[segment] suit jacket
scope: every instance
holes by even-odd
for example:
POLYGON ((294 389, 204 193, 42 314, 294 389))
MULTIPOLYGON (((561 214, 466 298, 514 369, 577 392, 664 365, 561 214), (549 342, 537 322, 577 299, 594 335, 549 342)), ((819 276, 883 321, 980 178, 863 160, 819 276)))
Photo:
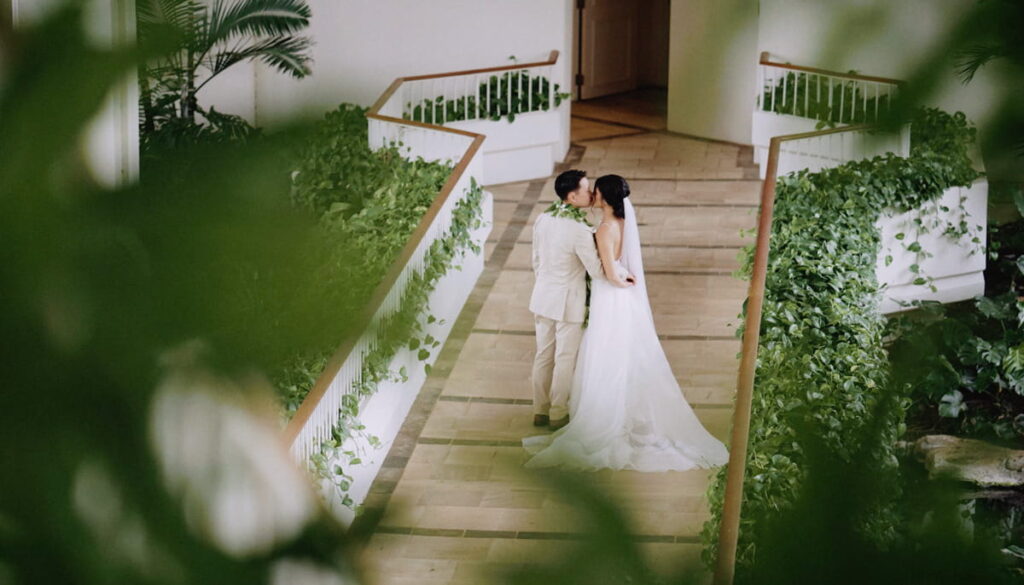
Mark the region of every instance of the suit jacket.
POLYGON ((537 315, 559 321, 582 324, 585 314, 586 286, 585 274, 589 273, 593 279, 603 278, 602 269, 591 228, 577 221, 544 213, 536 219, 533 230, 532 263, 536 279, 529 305, 530 311, 537 315))

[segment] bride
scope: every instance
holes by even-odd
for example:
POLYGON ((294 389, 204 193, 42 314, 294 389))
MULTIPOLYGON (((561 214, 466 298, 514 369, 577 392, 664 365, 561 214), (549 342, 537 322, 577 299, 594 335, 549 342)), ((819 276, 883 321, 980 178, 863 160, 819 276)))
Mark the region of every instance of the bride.
POLYGON ((681 392, 657 336, 646 290, 636 215, 629 199, 629 184, 619 175, 606 175, 595 181, 595 203, 604 213, 596 235, 603 270, 608 280, 595 279, 592 284, 590 315, 577 360, 570 401, 570 423, 552 435, 524 438, 523 445, 532 456, 526 467, 561 467, 574 470, 629 469, 640 471, 662 471, 712 467, 725 464, 729 458, 725 446, 704 429, 681 392), (632 274, 636 286, 627 286, 625 279, 632 274))

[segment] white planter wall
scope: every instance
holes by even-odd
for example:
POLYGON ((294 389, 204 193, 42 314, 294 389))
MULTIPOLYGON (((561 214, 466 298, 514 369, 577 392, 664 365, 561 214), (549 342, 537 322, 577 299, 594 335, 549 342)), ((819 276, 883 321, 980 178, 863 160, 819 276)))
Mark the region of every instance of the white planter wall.
POLYGON ((901 303, 918 300, 931 300, 947 303, 970 299, 984 293, 985 245, 985 227, 987 223, 987 207, 988 185, 986 180, 979 180, 968 188, 953 188, 946 191, 936 205, 948 207, 948 213, 939 209, 936 216, 942 220, 941 227, 932 229, 930 233, 917 234, 912 220, 920 215, 915 211, 898 214, 884 213, 876 223, 881 233, 882 245, 876 268, 877 279, 883 287, 881 310, 886 314, 905 310, 901 303), (966 219, 970 227, 971 233, 956 241, 940 234, 947 223, 959 224, 962 215, 959 202, 962 196, 965 200, 963 206, 967 213, 966 219), (918 261, 916 254, 906 250, 904 245, 918 240, 923 249, 934 255, 920 262, 921 275, 911 272, 910 266, 918 261), (926 285, 912 284, 918 276, 931 277, 937 290, 933 291, 926 285), (982 240, 980 245, 970 243, 971 238, 977 236, 982 240), (885 259, 890 254, 893 258, 892 264, 885 267, 885 259), (907 235, 902 242, 895 235, 902 232, 907 235))
MULTIPOLYGON (((787 155, 780 158, 777 175, 781 176, 805 168, 815 171, 834 166, 840 161, 855 160, 874 157, 889 152, 904 156, 909 156, 910 140, 910 126, 905 126, 899 134, 864 135, 860 134, 835 135, 831 138, 825 137, 816 140, 822 141, 831 140, 842 140, 841 150, 833 150, 825 157, 787 155), (839 157, 838 161, 827 157, 839 157)), ((765 178, 765 169, 768 148, 772 137, 816 131, 817 120, 788 115, 761 111, 754 111, 751 136, 754 147, 754 159, 758 164, 761 179, 765 178)), ((800 149, 790 143, 784 143, 783 149, 800 149)), ((817 147, 808 150, 819 150, 824 153, 825 149, 817 147)))
MULTIPOLYGON (((461 269, 452 269, 440 280, 428 300, 428 314, 438 318, 438 322, 426 324, 427 314, 420 315, 424 335, 430 334, 443 344, 435 348, 426 362, 419 361, 415 351, 403 347, 390 364, 390 370, 396 372, 404 367, 409 375, 406 382, 385 382, 380 384, 376 393, 364 400, 360 407, 359 421, 366 426, 365 433, 381 439, 381 447, 375 449, 368 446, 364 440, 358 439, 343 446, 343 450, 362 449, 362 465, 349 466, 343 461, 337 461, 353 479, 348 494, 357 505, 363 502, 411 408, 426 379, 425 364, 434 364, 464 305, 484 268, 484 243, 493 226, 493 196, 487 191, 482 202, 483 225, 473 232, 473 241, 480 246, 480 253, 468 252, 458 265, 461 269)), ((322 485, 332 512, 347 527, 354 518, 354 510, 342 505, 334 496, 334 487, 326 483, 322 485)))
POLYGON ((562 123, 569 118, 569 104, 564 102, 555 110, 518 114, 511 123, 504 119, 498 121, 484 120, 474 120, 451 123, 447 127, 483 134, 487 137, 483 144, 483 184, 488 185, 550 177, 556 163, 561 161, 566 153, 569 138, 567 125, 562 123))
MULTIPOLYGON (((112 87, 109 95, 80 138, 82 157, 94 179, 108 189, 133 183, 138 179, 139 159, 138 108, 139 98, 138 83, 135 71, 127 71, 120 83, 112 87)), ((136 37, 135 26, 135 4, 130 0, 89 0, 84 3, 84 18, 82 24, 88 38, 96 47, 103 50, 134 45, 136 37)), ((8 6, 0 6, 0 10, 8 10, 12 23, 16 26, 32 26, 48 16, 55 9, 64 3, 59 0, 10 0, 8 6)))

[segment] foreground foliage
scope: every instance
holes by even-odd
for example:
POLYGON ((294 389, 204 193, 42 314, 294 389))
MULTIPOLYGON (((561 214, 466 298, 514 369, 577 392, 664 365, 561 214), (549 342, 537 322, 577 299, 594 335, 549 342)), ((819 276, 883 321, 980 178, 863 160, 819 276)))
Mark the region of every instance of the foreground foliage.
MULTIPOLYGON (((202 148, 175 156, 193 171, 173 184, 161 181, 109 190, 96 184, 80 161, 81 138, 109 91, 149 53, 105 48, 83 33, 84 12, 75 4, 54 7, 41 21, 14 33, 0 18, 0 43, 4 48, 0 104, 0 287, 4 292, 0 353, 0 424, 10 438, 0 443, 4 471, 0 486, 0 580, 8 583, 159 584, 202 583, 311 582, 309 577, 351 579, 344 534, 301 488, 281 494, 272 487, 295 470, 269 449, 258 458, 269 473, 235 491, 215 493, 212 488, 230 485, 232 476, 251 478, 251 458, 233 456, 227 439, 273 444, 277 436, 254 431, 238 436, 239 424, 210 428, 185 419, 189 439, 171 445, 184 451, 184 463, 213 481, 198 491, 172 490, 154 449, 152 419, 159 390, 205 393, 205 404, 263 404, 261 371, 266 371, 280 354, 304 338, 306 325, 324 315, 324 307, 302 304, 293 292, 310 284, 293 267, 321 253, 306 236, 313 222, 286 203, 287 175, 280 172, 280 153, 263 145, 244 148, 202 148), (206 528, 207 511, 227 502, 251 501, 258 493, 262 505, 235 507, 227 516, 259 541, 256 546, 228 548, 206 528), (202 338, 211 356, 209 363, 170 378, 158 361, 183 342, 202 338), (263 315, 287 315, 285 320, 255 319, 242 308, 240 290, 259 295, 244 307, 264 307, 263 315), (299 502, 310 504, 284 528, 271 522, 299 502), (279 283, 265 288, 250 288, 253 273, 279 283)), ((213 409, 198 413, 206 423, 213 409)))
POLYGON ((417 104, 409 103, 406 107, 406 117, 415 121, 436 124, 447 123, 470 119, 482 119, 496 121, 506 118, 511 124, 518 114, 540 111, 547 111, 552 108, 552 96, 555 109, 572 94, 560 92, 560 84, 554 84, 546 77, 539 75, 533 76, 527 69, 498 75, 492 75, 477 86, 475 95, 468 95, 463 98, 445 99, 443 95, 432 99, 428 98, 417 104))
POLYGON ((297 34, 308 26, 312 13, 305 0, 243 0, 221 1, 208 5, 196 0, 140 0, 136 3, 139 37, 144 42, 168 43, 165 50, 139 68, 140 90, 140 139, 145 161, 170 149, 203 142, 249 140, 259 133, 241 117, 201 107, 197 95, 205 86, 226 71, 242 62, 261 62, 282 73, 301 79, 310 73, 310 40, 297 34))
MULTIPOLYGON (((890 154, 813 173, 803 170, 778 179, 754 397, 740 542, 740 563, 750 564, 771 520, 791 505, 805 478, 807 452, 797 428, 822 441, 822 448, 841 461, 850 461, 855 452, 869 453, 864 472, 895 485, 896 471, 894 444, 903 430, 903 398, 886 410, 877 424, 877 448, 865 451, 859 439, 890 385, 887 355, 883 347, 884 320, 878 311, 878 285, 874 272, 880 244, 874 221, 884 209, 909 210, 940 196, 947 187, 968 185, 977 177, 967 153, 974 134, 961 113, 954 116, 935 110, 923 110, 914 118, 911 156, 905 159, 890 154)), ((878 540, 893 540, 897 532, 891 500, 863 510, 857 525, 878 540)), ((714 515, 703 530, 707 561, 714 557, 725 477, 722 469, 709 490, 710 507, 714 515)), ((744 271, 750 272, 753 248, 745 250, 744 271)))
MULTIPOLYGON (((1018 549, 1008 548, 1000 553, 1000 527, 963 514, 955 486, 936 481, 916 490, 903 477, 895 482, 873 473, 876 463, 872 450, 888 440, 882 427, 894 416, 884 411, 898 407, 897 400, 882 400, 867 416, 861 431, 850 441, 862 446, 842 460, 807 427, 797 429, 793 438, 803 447, 801 488, 788 496, 787 506, 759 525, 761 537, 758 555, 747 562, 738 578, 747 585, 811 584, 826 583, 841 585, 896 585, 917 584, 940 585, 1006 585, 1018 583, 1024 571, 1009 565, 1018 549), (863 530, 863 518, 896 499, 900 507, 912 507, 920 520, 905 537, 883 547, 863 530)), ((577 543, 563 544, 556 561, 509 569, 506 581, 512 585, 537 585, 555 583, 562 585, 652 585, 708 583, 707 572, 694 561, 688 561, 684 546, 640 542, 631 529, 625 509, 615 502, 615 493, 606 493, 586 475, 549 473, 540 476, 578 506, 582 532, 577 543), (656 555, 660 546, 679 551, 673 563, 653 563, 647 560, 656 555)))
MULTIPOLYGON (((316 281, 319 287, 345 292, 346 299, 340 306, 360 308, 366 304, 451 173, 451 167, 446 164, 403 159, 396 148, 373 151, 368 147, 366 109, 346 104, 327 114, 307 146, 295 155, 296 165, 291 192, 293 204, 318 216, 317 237, 331 243, 340 253, 325 258, 318 264, 316 281)), ((276 378, 287 413, 292 413, 300 404, 322 370, 328 356, 349 332, 340 329, 317 338, 315 343, 302 347, 276 378)))
MULTIPOLYGON (((910 413, 912 426, 919 432, 941 432, 1019 443, 1024 440, 1024 219, 1005 224, 991 226, 989 232, 989 256, 986 271, 986 294, 974 300, 947 306, 935 303, 921 304, 917 310, 895 319, 891 325, 893 366, 911 388, 915 406, 910 413)), ((1017 203, 1024 212, 1024 197, 1017 193, 1017 203)))

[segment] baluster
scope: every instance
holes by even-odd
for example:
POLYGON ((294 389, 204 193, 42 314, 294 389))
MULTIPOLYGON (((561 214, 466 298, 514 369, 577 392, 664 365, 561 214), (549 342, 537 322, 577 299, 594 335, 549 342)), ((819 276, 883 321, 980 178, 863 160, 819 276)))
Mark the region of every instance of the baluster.
POLYGON ((851 107, 850 118, 849 120, 851 124, 856 122, 855 108, 856 108, 857 97, 856 93, 858 90, 858 85, 856 81, 850 81, 851 89, 851 107))
POLYGON ((874 82, 874 97, 875 101, 874 116, 874 121, 878 122, 879 114, 879 99, 880 101, 879 92, 879 84, 874 82))
POLYGON ((518 73, 519 100, 518 112, 521 113, 523 112, 523 106, 524 102, 522 98, 524 97, 523 92, 523 86, 524 70, 519 70, 518 73))
POLYGON ((555 108, 554 93, 554 70, 553 66, 547 66, 545 74, 548 81, 548 107, 553 110, 555 108))
POLYGON ((868 105, 868 94, 866 82, 861 84, 863 95, 862 106, 863 110, 863 114, 864 122, 868 122, 868 105))
POLYGON ((431 89, 430 96, 431 109, 432 115, 430 123, 435 125, 438 118, 437 113, 437 100, 436 102, 437 90, 436 88, 437 80, 433 78, 430 82, 431 89))
MULTIPOLYGON (((782 99, 782 109, 785 110, 787 109, 787 91, 789 79, 789 74, 784 74, 783 80, 782 99)), ((793 113, 791 112, 779 112, 782 113, 793 113)))
POLYGON ((820 119, 821 105, 821 76, 816 74, 815 73, 816 96, 816 117, 820 119))
POLYGON ((472 77, 473 83, 475 90, 476 103, 474 110, 474 119, 477 119, 481 117, 481 107, 482 105, 480 101, 479 76, 478 74, 472 77))
POLYGON ((828 96, 828 113, 827 120, 831 121, 833 102, 833 79, 831 76, 827 78, 829 83, 828 96))
POLYGON ((489 119, 491 116, 491 97, 492 93, 491 86, 492 85, 491 80, 493 76, 488 76, 487 79, 486 89, 487 99, 487 103, 485 111, 485 116, 489 119))
POLYGON ((803 113, 804 117, 809 117, 809 99, 810 91, 809 87, 810 79, 810 75, 805 73, 805 99, 804 108, 805 108, 803 113))
POLYGON ((512 112, 511 97, 512 99, 512 89, 511 72, 507 70, 506 75, 506 114, 511 114, 512 112))
POLYGON ((468 120, 470 119, 469 106, 469 76, 463 76, 463 99, 464 119, 468 120))
POLYGON ((842 120, 845 108, 845 93, 846 83, 844 82, 840 84, 840 95, 839 118, 839 123, 844 122, 842 120))
POLYGON ((527 81, 528 89, 527 102, 528 104, 527 111, 533 112, 533 105, 532 98, 534 91, 533 89, 534 81, 532 77, 529 77, 527 81))
POLYGON ((769 81, 770 85, 769 89, 769 93, 771 100, 771 106, 768 111, 776 112, 776 105, 775 94, 776 90, 775 86, 777 82, 775 78, 775 69, 766 69, 766 73, 768 73, 769 81))
POLYGON ((441 78, 442 89, 440 94, 442 99, 441 104, 442 114, 441 121, 441 125, 445 125, 447 121, 448 86, 449 78, 441 78))

